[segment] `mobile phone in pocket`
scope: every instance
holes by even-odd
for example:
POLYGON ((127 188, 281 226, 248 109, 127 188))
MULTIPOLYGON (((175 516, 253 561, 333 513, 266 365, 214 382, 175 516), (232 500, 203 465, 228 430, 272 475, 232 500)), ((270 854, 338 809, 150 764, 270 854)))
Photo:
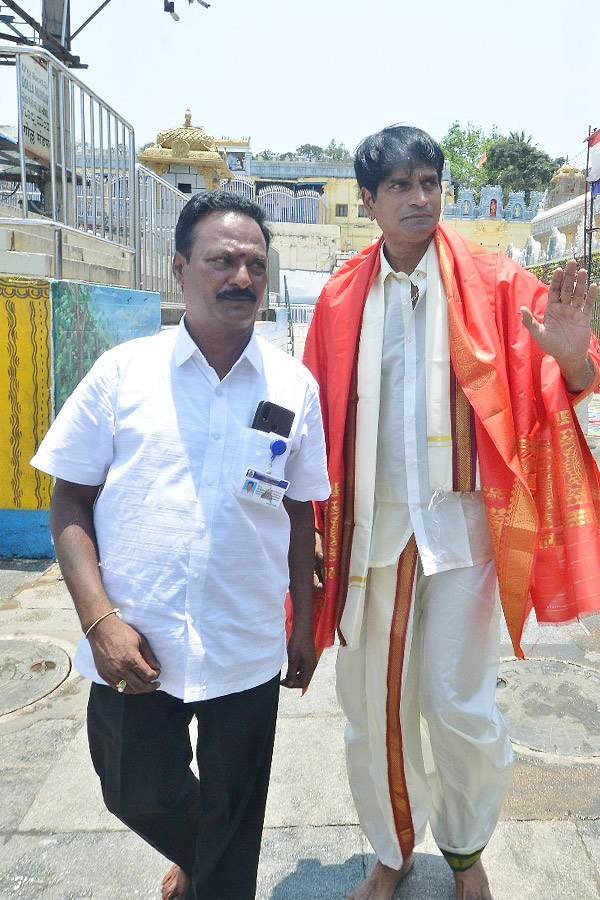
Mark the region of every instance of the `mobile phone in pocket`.
POLYGON ((265 432, 272 432, 286 438, 289 436, 295 415, 294 411, 288 409, 268 401, 264 400, 258 404, 251 427, 254 429, 265 432))

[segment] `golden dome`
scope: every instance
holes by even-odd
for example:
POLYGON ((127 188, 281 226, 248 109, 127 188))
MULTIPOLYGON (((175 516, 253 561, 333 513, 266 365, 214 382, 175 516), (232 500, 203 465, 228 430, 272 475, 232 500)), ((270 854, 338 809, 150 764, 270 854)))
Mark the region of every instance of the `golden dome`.
POLYGON ((548 189, 545 209, 549 209, 584 193, 585 189, 585 178, 584 174, 580 169, 573 165, 567 163, 557 169, 552 177, 548 189))
POLYGON ((185 115, 185 120, 183 126, 175 128, 166 129, 158 133, 156 144, 160 147, 167 149, 173 149, 175 144, 177 150, 184 149, 187 144, 187 151, 216 151, 217 148, 213 138, 200 127, 193 126, 191 122, 191 111, 187 109, 185 115))
POLYGON ((224 158, 224 153, 219 151, 213 138, 200 128, 193 126, 191 122, 191 113, 189 108, 186 112, 184 126, 162 130, 157 136, 157 141, 139 152, 138 158, 143 165, 148 167, 161 176, 165 176, 169 172, 173 173, 172 166, 189 166, 189 172, 195 171, 203 175, 209 187, 218 187, 221 179, 231 180, 233 176, 224 158))

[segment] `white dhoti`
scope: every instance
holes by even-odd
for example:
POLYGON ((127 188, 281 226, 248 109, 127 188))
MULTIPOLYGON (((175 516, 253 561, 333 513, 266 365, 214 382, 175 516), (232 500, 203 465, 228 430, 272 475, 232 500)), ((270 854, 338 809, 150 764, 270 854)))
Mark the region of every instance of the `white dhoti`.
POLYGON ((340 648, 337 663, 337 690, 340 703, 347 716, 346 745, 349 780, 361 824, 381 863, 396 869, 422 838, 428 820, 437 843, 453 868, 467 868, 489 840, 499 817, 501 805, 511 782, 513 754, 505 725, 494 701, 499 657, 499 608, 494 562, 474 566, 455 569, 425 576, 418 565, 412 584, 412 595, 402 591, 398 565, 370 569, 359 647, 355 649, 340 648))

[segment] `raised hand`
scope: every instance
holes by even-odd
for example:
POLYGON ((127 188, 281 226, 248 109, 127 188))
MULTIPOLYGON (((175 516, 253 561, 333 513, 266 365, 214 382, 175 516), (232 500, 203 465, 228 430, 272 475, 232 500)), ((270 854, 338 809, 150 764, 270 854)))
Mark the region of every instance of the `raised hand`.
POLYGON ((568 387, 575 391, 583 390, 592 381, 593 369, 587 358, 591 334, 591 318, 598 291, 597 284, 592 284, 586 293, 586 272, 583 268, 577 271, 575 260, 570 260, 563 269, 557 269, 553 274, 549 290, 548 300, 542 321, 536 319, 528 308, 521 306, 523 324, 544 352, 554 357, 558 362, 568 387))

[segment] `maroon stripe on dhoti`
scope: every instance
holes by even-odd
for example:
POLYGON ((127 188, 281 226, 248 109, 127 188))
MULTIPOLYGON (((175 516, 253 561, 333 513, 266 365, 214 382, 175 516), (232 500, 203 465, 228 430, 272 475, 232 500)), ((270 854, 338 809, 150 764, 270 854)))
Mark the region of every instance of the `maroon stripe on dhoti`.
POLYGON ((406 652, 406 642, 408 625, 418 553, 415 539, 413 534, 399 559, 394 608, 391 626, 388 661, 386 714, 387 724, 386 730, 389 792, 397 835, 403 859, 406 860, 414 848, 415 837, 403 762, 403 744, 400 711, 402 683, 402 674, 406 652))

